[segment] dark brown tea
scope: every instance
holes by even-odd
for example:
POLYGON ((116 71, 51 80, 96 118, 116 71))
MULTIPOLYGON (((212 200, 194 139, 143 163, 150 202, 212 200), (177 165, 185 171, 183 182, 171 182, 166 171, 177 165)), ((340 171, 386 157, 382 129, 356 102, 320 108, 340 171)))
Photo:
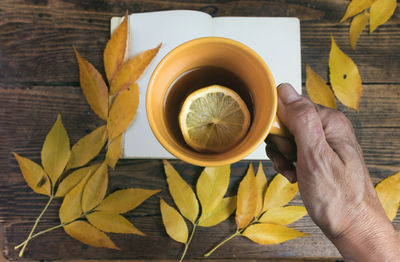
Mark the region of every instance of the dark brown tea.
POLYGON ((180 130, 178 117, 182 106, 186 98, 193 92, 204 87, 215 85, 220 85, 229 88, 237 93, 243 100, 246 104, 252 118, 253 112, 252 98, 251 94, 243 80, 231 71, 219 67, 211 66, 206 66, 202 67, 194 68, 185 72, 174 81, 168 90, 164 103, 164 109, 166 122, 169 130, 177 130, 173 134, 179 136, 173 138, 182 144, 186 145, 180 130))

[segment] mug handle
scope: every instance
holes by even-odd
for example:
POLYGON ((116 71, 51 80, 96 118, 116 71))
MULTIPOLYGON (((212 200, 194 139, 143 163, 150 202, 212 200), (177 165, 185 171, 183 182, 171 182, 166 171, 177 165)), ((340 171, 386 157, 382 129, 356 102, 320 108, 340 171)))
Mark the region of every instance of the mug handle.
POLYGON ((269 134, 277 135, 283 137, 293 139, 293 137, 285 126, 282 124, 277 115, 275 115, 275 120, 274 118, 273 124, 270 130, 269 134))

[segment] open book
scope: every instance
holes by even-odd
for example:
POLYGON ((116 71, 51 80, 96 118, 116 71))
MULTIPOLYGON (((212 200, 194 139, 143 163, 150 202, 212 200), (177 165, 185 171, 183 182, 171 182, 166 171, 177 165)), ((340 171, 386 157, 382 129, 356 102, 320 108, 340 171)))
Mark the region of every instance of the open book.
MULTIPOLYGON (((177 10, 133 14, 129 16, 129 33, 126 59, 131 58, 141 52, 155 47, 162 42, 162 46, 157 55, 138 81, 140 92, 139 105, 136 117, 124 135, 122 158, 175 158, 162 147, 153 134, 147 120, 145 105, 145 100, 147 85, 153 71, 162 58, 170 51, 180 44, 199 37, 214 36, 229 38, 241 42, 254 50, 263 58, 273 74, 276 83, 288 82, 292 84, 299 93, 301 93, 301 65, 300 42, 300 26, 298 18, 237 17, 219 17, 213 18, 207 14, 199 11, 177 10)), ((263 144, 245 159, 266 159, 265 145, 263 144)), ((111 19, 111 32, 123 21, 119 16, 111 19)))

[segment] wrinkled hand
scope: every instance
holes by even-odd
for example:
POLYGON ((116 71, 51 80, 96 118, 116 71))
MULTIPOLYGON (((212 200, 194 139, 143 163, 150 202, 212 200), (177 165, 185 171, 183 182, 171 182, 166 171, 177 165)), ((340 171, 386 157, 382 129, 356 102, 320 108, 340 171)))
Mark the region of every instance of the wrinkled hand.
POLYGON ((358 261, 397 261, 400 257, 400 248, 399 239, 396 231, 388 219, 377 197, 362 155, 362 151, 357 141, 350 121, 340 112, 314 104, 309 100, 298 95, 294 89, 288 84, 283 84, 278 87, 278 116, 294 137, 294 141, 272 135, 268 136, 266 150, 267 154, 274 163, 276 169, 293 182, 298 181, 299 191, 309 215, 335 245, 346 259, 358 261))

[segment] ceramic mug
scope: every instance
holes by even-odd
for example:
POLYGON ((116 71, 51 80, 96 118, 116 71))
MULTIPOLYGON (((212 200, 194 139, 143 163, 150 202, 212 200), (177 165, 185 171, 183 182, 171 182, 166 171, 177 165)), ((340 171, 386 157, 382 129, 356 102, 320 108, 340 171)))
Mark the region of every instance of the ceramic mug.
MULTIPOLYGON (((149 124, 155 136, 164 148, 177 158, 194 165, 203 166, 216 166, 229 164, 239 161, 254 151, 266 138, 268 134, 275 134, 287 137, 287 131, 280 123, 276 116, 278 99, 274 79, 268 67, 260 56, 250 48, 243 44, 230 39, 218 37, 205 37, 192 40, 182 44, 171 51, 164 57, 153 72, 148 85, 146 97, 146 108, 149 124), (178 77, 189 70, 204 66, 219 67, 230 71, 239 77, 245 83, 252 98, 252 120, 246 136, 235 146, 228 151, 221 153, 209 153, 199 152, 186 145, 178 128, 171 127, 167 122, 165 107, 166 97, 171 86, 178 77)), ((182 105, 173 105, 179 107, 182 105)))

